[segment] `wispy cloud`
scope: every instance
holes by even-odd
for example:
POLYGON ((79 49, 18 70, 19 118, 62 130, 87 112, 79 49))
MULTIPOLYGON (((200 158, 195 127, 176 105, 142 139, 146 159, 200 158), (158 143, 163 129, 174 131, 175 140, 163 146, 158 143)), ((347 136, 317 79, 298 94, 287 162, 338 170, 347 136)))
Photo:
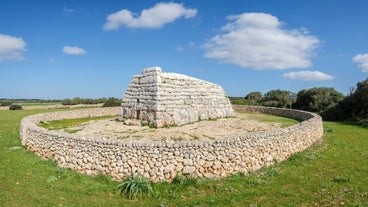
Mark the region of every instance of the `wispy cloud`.
POLYGON ((189 9, 184 7, 183 4, 174 3, 159 3, 148 9, 142 10, 141 15, 137 17, 130 11, 126 9, 121 10, 117 12, 111 14, 107 16, 107 22, 103 26, 103 30, 116 30, 123 26, 130 28, 142 28, 155 29, 160 28, 164 25, 172 22, 181 17, 188 18, 194 17, 197 13, 197 9, 189 9))
POLYGON ((4 61, 5 60, 20 61, 24 60, 23 53, 26 49, 26 42, 24 42, 22 38, 14 37, 9 35, 1 34, 0 35, 0 62, 4 61))
POLYGON ((286 73, 282 76, 285 78, 296 80, 313 81, 333 80, 333 76, 323 73, 319 71, 301 71, 299 72, 292 72, 286 73))
POLYGON ((75 12, 75 9, 70 8, 66 7, 63 8, 63 13, 66 15, 68 15, 75 12))
POLYGON ((184 51, 184 47, 180 46, 177 46, 176 50, 180 52, 184 51))
POLYGON ((290 68, 306 68, 312 65, 310 58, 314 50, 318 45, 320 41, 315 36, 309 35, 306 29, 299 29, 287 30, 282 28, 282 24, 277 17, 264 13, 242 13, 244 14, 228 16, 229 23, 222 27, 223 33, 215 35, 202 47, 206 50, 205 57, 220 60, 220 62, 233 64, 243 68, 249 68, 259 70, 264 70, 269 69, 280 70, 290 68))
POLYGON ((368 73, 368 53, 364 54, 357 54, 357 55, 353 57, 353 61, 357 63, 358 63, 358 65, 362 70, 362 72, 367 73, 368 73))
POLYGON ((64 46, 62 50, 63 53, 70 55, 82 55, 86 54, 86 51, 82 48, 81 48, 74 46, 75 47, 69 46, 64 46))

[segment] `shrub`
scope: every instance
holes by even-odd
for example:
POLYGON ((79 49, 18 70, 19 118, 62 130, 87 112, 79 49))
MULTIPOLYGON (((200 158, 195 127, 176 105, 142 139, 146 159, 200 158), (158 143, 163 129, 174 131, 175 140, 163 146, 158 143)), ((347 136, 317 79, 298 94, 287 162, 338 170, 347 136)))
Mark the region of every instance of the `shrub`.
POLYGON ((141 195, 145 193, 149 194, 149 195, 153 193, 153 191, 152 187, 150 183, 147 179, 143 178, 143 176, 138 174, 139 175, 131 176, 127 177, 121 184, 117 186, 116 190, 120 191, 120 195, 124 195, 123 194, 130 199, 137 198, 135 197, 139 194, 141 195))
POLYGON ((244 99, 251 100, 255 102, 256 103, 260 101, 263 97, 263 94, 261 92, 257 91, 253 92, 250 92, 250 93, 246 95, 244 99))
POLYGON ((22 110, 22 106, 20 105, 15 104, 11 104, 9 107, 9 110, 22 110))
POLYGON ((332 88, 320 87, 319 88, 315 87, 310 89, 305 90, 301 90, 297 95, 297 100, 294 104, 294 108, 298 109, 303 110, 314 112, 321 114, 325 112, 326 116, 330 113, 331 113, 331 109, 337 105, 338 103, 344 99, 344 95, 332 88))
POLYGON ((240 97, 230 97, 231 104, 238 105, 257 105, 258 103, 256 101, 242 98, 240 97))
POLYGON ((265 94, 261 100, 259 100, 260 105, 265 106, 272 107, 289 108, 291 103, 295 102, 296 101, 292 98, 295 94, 294 93, 289 91, 283 90, 277 89, 279 90, 271 90, 265 94))
POLYGON ((352 90, 351 94, 344 99, 340 104, 340 106, 345 114, 345 116, 349 119, 355 120, 368 119, 368 78, 365 80, 357 83, 357 88, 354 90, 352 90))
POLYGON ((71 100, 67 98, 66 100, 65 98, 62 102, 62 105, 72 105, 72 100, 71 100))
POLYGON ((10 106, 12 103, 9 101, 1 101, 0 104, 0 106, 10 106))
POLYGON ((72 105, 76 105, 81 104, 81 98, 77 97, 76 97, 71 100, 72 104, 72 105))
POLYGON ((121 104, 121 100, 116 98, 111 97, 107 99, 105 103, 104 103, 102 107, 109 107, 120 106, 121 104))

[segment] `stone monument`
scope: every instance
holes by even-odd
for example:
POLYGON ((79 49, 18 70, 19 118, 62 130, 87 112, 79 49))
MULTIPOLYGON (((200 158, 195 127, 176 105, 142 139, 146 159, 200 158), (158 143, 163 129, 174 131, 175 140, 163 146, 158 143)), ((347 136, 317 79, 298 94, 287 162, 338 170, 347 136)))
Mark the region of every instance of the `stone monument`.
POLYGON ((202 120, 233 116, 234 112, 229 99, 221 86, 195 78, 180 74, 162 72, 161 67, 144 68, 141 75, 134 75, 122 101, 120 119, 123 121, 136 120, 142 123, 146 123, 158 128, 166 126, 181 125, 202 120))

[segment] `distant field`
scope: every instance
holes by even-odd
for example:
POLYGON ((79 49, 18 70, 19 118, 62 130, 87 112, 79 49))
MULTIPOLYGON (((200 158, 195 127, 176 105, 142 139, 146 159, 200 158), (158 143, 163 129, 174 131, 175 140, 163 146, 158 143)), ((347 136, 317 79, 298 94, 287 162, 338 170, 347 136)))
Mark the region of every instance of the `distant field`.
POLYGON ((36 109, 38 110, 0 111, 0 206, 201 206, 205 207, 220 206, 342 206, 368 206, 368 129, 352 124, 328 122, 324 122, 325 135, 323 139, 305 151, 294 155, 285 161, 263 169, 249 176, 238 174, 226 178, 214 180, 209 179, 185 180, 180 184, 162 183, 153 184, 154 195, 145 195, 132 200, 113 192, 119 183, 103 175, 92 177, 80 174, 70 170, 59 168, 54 162, 42 160, 37 156, 30 152, 20 145, 19 132, 19 125, 22 118, 29 115, 44 112, 65 110, 67 109, 36 109))
POLYGON ((19 105, 26 106, 49 106, 58 105, 62 105, 61 102, 52 102, 48 103, 19 103, 19 105))
MULTIPOLYGON (((50 109, 65 108, 63 109, 72 108, 89 108, 100 107, 104 104, 88 104, 70 105, 63 105, 60 103, 19 103, 19 105, 21 105, 24 110, 43 109, 50 109)), ((9 106, 0 106, 0 111, 9 109, 9 106)))

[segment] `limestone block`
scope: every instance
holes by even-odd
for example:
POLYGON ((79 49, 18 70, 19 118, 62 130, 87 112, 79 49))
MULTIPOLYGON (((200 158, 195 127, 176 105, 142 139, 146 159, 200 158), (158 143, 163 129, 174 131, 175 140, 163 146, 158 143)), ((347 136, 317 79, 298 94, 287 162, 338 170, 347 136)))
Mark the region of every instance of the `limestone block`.
POLYGON ((183 170, 183 174, 186 175, 187 174, 191 174, 195 172, 196 168, 193 166, 185 166, 183 170))
POLYGON ((193 164, 193 160, 191 159, 184 159, 183 162, 184 166, 192 166, 193 164))
POLYGON ((163 172, 164 170, 164 173, 167 173, 172 171, 176 168, 175 167, 173 164, 169 164, 164 168, 163 172))

